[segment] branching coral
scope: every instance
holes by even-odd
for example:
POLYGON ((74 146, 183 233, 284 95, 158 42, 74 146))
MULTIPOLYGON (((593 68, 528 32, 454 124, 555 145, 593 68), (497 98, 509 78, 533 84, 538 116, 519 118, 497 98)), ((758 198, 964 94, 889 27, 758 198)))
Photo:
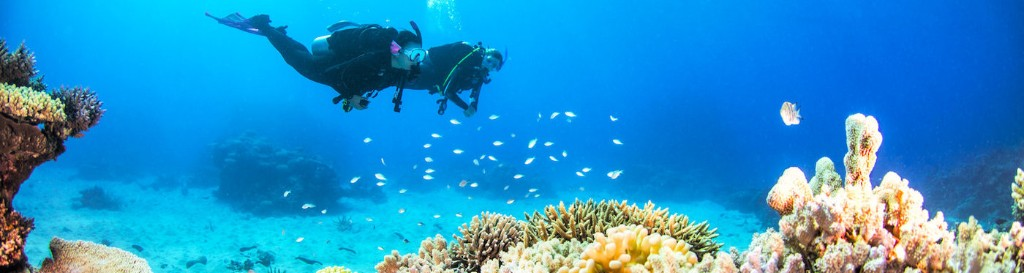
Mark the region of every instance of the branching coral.
POLYGON ((452 260, 448 252, 446 241, 440 234, 432 238, 428 238, 421 242, 418 255, 407 254, 402 256, 395 250, 382 261, 375 266, 378 273, 411 273, 422 272, 445 273, 453 273, 457 271, 451 268, 452 260))
POLYGON ((102 107, 102 103, 97 97, 95 93, 87 88, 76 87, 74 88, 65 88, 63 87, 53 92, 52 96, 64 105, 64 114, 66 117, 63 127, 65 136, 82 137, 85 131, 98 123, 105 111, 102 107))
POLYGON ((692 224, 686 216, 677 214, 669 214, 667 209, 655 207, 653 203, 649 202, 642 208, 635 205, 628 205, 625 201, 619 202, 612 200, 606 200, 599 203, 589 200, 585 203, 577 199, 573 204, 567 207, 562 202, 557 206, 548 206, 544 208, 543 214, 535 211, 532 216, 527 213, 524 240, 528 245, 545 240, 558 238, 567 240, 576 239, 583 241, 591 241, 595 234, 616 226, 632 224, 644 226, 654 232, 667 235, 690 244, 698 255, 715 252, 722 246, 712 240, 718 236, 715 229, 710 229, 707 223, 692 224))
POLYGON ((564 273, 574 266, 575 262, 579 260, 586 244, 576 240, 565 241, 556 239, 552 239, 534 244, 534 245, 527 247, 525 243, 520 243, 501 253, 500 259, 493 259, 486 262, 481 268, 481 272, 507 272, 540 273, 557 272, 564 273))
POLYGON ((44 259, 40 272, 45 273, 104 273, 111 272, 134 273, 143 273, 152 272, 147 262, 131 253, 120 249, 89 242, 81 241, 70 242, 54 237, 50 243, 52 258, 44 259))
POLYGON ((581 259, 568 272, 572 273, 583 272, 677 272, 691 269, 698 261, 696 254, 689 251, 689 245, 684 242, 679 242, 672 237, 658 234, 649 234, 647 229, 641 226, 631 225, 615 227, 607 230, 607 237, 604 232, 595 234, 595 240, 584 249, 581 259))
POLYGON ((1011 184, 1011 195, 1014 201, 1014 206, 1012 207, 1014 216, 1017 221, 1024 221, 1024 170, 1018 168, 1015 178, 1014 183, 1011 184))
POLYGON ((489 260, 498 258, 500 253, 520 242, 521 230, 520 223, 513 217, 505 215, 486 212, 478 216, 474 216, 469 225, 463 224, 459 229, 462 235, 461 237, 455 236, 456 243, 452 249, 453 267, 469 272, 479 271, 480 266, 489 260))
POLYGON ((22 252, 25 237, 32 228, 31 220, 25 218, 13 210, 12 202, 21 185, 31 174, 34 168, 47 161, 54 159, 65 151, 64 142, 71 133, 78 134, 96 124, 103 111, 100 103, 91 92, 68 92, 66 96, 52 96, 46 93, 40 77, 36 77, 34 55, 23 45, 13 52, 8 52, 5 40, 0 40, 0 208, 0 219, 3 219, 0 242, 3 246, 3 254, 0 258, 0 271, 13 271, 26 268, 25 258, 22 252), (75 120, 68 121, 68 113, 85 113, 84 117, 72 116, 75 120))

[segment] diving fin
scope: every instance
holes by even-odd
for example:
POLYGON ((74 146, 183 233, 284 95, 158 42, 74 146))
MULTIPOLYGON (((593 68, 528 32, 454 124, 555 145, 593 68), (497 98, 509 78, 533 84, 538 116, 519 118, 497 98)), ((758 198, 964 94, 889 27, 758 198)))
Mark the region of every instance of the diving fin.
MULTIPOLYGON (((244 17, 240 13, 236 12, 223 17, 218 17, 214 16, 208 12, 206 12, 205 15, 217 21, 218 23, 234 28, 253 34, 265 36, 259 30, 252 20, 244 17)), ((267 17, 265 23, 269 24, 269 17, 267 17)), ((254 19, 261 15, 256 15, 258 16, 253 16, 254 19)), ((257 19, 263 19, 262 17, 257 19)))

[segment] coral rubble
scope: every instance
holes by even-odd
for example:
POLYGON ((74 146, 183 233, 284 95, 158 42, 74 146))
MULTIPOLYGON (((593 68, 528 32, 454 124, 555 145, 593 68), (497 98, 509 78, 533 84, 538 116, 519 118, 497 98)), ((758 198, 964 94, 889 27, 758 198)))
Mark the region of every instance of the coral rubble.
POLYGON ((96 125, 103 114, 102 104, 91 91, 82 88, 62 89, 48 94, 41 78, 36 76, 34 56, 23 44, 13 52, 9 52, 5 41, 0 38, 0 214, 0 246, 0 271, 13 271, 27 268, 23 251, 24 239, 33 227, 31 219, 23 217, 13 209, 12 203, 21 186, 29 177, 35 168, 45 162, 54 159, 65 151, 64 141, 71 136, 80 137, 85 130, 96 125))
POLYGON ((145 260, 129 252, 116 248, 94 243, 82 241, 67 241, 54 237, 50 243, 52 257, 44 260, 39 272, 44 273, 101 273, 112 272, 135 273, 152 273, 151 268, 145 260))

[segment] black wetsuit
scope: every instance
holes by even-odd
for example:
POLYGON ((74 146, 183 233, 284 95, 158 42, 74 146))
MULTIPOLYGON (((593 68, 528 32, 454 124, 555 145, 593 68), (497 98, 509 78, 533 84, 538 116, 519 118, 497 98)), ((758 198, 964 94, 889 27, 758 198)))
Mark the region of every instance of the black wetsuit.
POLYGON ((327 40, 332 53, 327 56, 315 56, 302 44, 286 35, 283 29, 265 26, 256 26, 268 39, 289 65, 302 75, 311 80, 331 87, 340 95, 334 99, 335 104, 343 98, 350 98, 355 95, 364 95, 371 92, 402 84, 403 81, 415 76, 418 69, 408 70, 397 69, 391 66, 390 44, 399 35, 397 30, 389 27, 385 28, 378 25, 363 25, 358 27, 345 29, 334 32, 327 40))
POLYGON ((479 97, 479 92, 483 84, 489 83, 488 75, 489 71, 482 67, 485 49, 463 42, 456 42, 430 48, 427 57, 420 66, 420 72, 418 76, 405 84, 406 89, 428 90, 431 94, 442 93, 446 98, 451 100, 462 109, 466 109, 471 106, 476 109, 479 97), (457 95, 466 90, 472 90, 470 97, 472 101, 469 105, 457 95), (446 78, 449 82, 445 90, 446 78))

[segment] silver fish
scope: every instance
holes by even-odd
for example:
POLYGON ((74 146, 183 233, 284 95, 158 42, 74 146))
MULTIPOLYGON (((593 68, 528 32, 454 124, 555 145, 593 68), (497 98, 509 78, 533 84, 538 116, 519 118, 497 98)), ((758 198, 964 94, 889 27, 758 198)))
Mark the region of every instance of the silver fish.
POLYGON ((780 111, 780 114, 785 125, 789 126, 791 125, 795 125, 799 124, 803 117, 800 114, 800 110, 796 104, 786 101, 788 102, 784 102, 780 111))

